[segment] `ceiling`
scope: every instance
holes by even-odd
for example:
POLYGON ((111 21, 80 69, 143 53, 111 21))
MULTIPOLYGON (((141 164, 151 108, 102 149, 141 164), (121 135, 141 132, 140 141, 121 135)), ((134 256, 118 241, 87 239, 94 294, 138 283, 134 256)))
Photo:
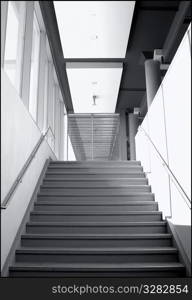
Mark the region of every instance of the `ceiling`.
POLYGON ((116 111, 120 111, 122 109, 128 109, 130 110, 141 105, 145 99, 145 82, 144 61, 146 56, 152 57, 154 49, 163 49, 164 44, 172 23, 179 7, 180 2, 186 2, 184 1, 136 1, 135 9, 134 13, 129 41, 126 53, 126 62, 123 67, 123 73, 121 81, 117 104, 116 111))
MULTIPOLYGON (((190 1, 134 1, 100 1, 52 1, 39 1, 48 36, 54 62, 66 108, 68 113, 73 113, 76 106, 74 102, 74 97, 78 100, 80 104, 78 110, 82 107, 85 97, 83 94, 77 99, 75 95, 80 94, 80 89, 89 87, 91 82, 108 77, 105 73, 107 68, 111 70, 111 79, 105 81, 107 86, 98 91, 103 95, 108 95, 112 101, 111 105, 105 107, 114 109, 114 103, 116 100, 116 112, 123 110, 131 110, 135 107, 146 107, 145 86, 144 62, 146 58, 152 58, 154 49, 163 49, 170 48, 170 42, 173 42, 171 46, 171 51, 167 51, 168 62, 169 64, 178 46, 187 27, 191 21, 191 14, 190 1), (117 70, 113 68, 114 64, 119 63, 119 73, 116 86, 111 96, 108 88, 110 84, 113 90, 112 82, 114 74, 117 70), (84 72, 88 74, 88 69, 92 74, 95 69, 95 75, 90 76, 86 75, 87 79, 81 77, 84 72), (70 77, 73 77, 78 85, 76 89, 71 81, 70 77), (183 6, 188 6, 188 10, 181 16, 184 11, 183 6), (67 13, 67 9, 61 9, 68 6, 70 14, 67 13), (98 68, 100 68, 101 73, 98 73, 98 68), (82 73, 78 70, 82 68, 82 73), (96 74, 99 75, 95 80, 96 74), (68 73, 74 73, 72 76, 68 73), (119 91, 117 91, 119 85, 119 91)), ((89 91, 89 106, 85 105, 90 113, 90 106, 93 101, 89 91)), ((165 71, 163 71, 161 76, 165 76, 165 71)))
POLYGON ((67 74, 70 86, 71 94, 73 103, 74 113, 114 113, 115 111, 121 77, 122 73, 122 69, 121 64, 117 64, 116 68, 73 68, 67 67, 67 74))
POLYGON ((54 1, 54 4, 63 51, 65 58, 102 58, 125 57, 128 39, 130 31, 135 1, 54 1))
MULTIPOLYGON (((133 14, 135 1, 54 1, 54 4, 57 20, 63 52, 65 58, 125 58, 127 46, 133 14)), ((82 63, 66 64, 67 75, 70 89, 74 112, 77 113, 114 113, 115 111, 122 74, 122 63, 110 64, 88 64, 82 63)))

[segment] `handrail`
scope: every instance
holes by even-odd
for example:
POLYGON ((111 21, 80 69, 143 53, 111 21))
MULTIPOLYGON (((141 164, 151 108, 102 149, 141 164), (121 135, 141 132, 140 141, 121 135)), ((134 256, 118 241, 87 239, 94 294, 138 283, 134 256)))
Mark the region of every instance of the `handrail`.
POLYGON ((29 166, 30 165, 38 150, 48 133, 50 129, 54 137, 54 135, 52 131, 51 127, 48 127, 48 128, 44 134, 42 135, 41 136, 39 140, 33 150, 29 156, 29 157, 22 168, 14 182, 9 190, 9 191, 5 197, 1 205, 1 209, 6 209, 11 198, 13 194, 17 188, 20 182, 21 184, 22 180, 22 179, 29 166))
POLYGON ((160 153, 157 148, 148 134, 142 126, 139 126, 139 130, 142 130, 152 145, 159 157, 161 161, 163 166, 166 170, 168 174, 169 174, 172 181, 175 185, 177 189, 180 193, 183 199, 186 203, 189 208, 191 209, 191 203, 190 199, 187 195, 185 191, 181 185, 172 171, 160 153))

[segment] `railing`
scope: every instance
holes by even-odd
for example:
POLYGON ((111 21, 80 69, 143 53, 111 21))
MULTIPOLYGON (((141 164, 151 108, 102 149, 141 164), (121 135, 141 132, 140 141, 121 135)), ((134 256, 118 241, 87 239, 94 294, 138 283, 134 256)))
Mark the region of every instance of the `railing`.
POLYGON ((34 148, 26 162, 22 168, 19 174, 12 185, 4 199, 1 205, 1 209, 6 209, 11 199, 11 198, 16 190, 18 186, 22 181, 22 179, 26 172, 28 168, 35 156, 42 143, 47 136, 49 131, 52 133, 52 134, 54 138, 54 135, 51 128, 50 127, 46 130, 45 134, 42 135, 34 148))
MULTIPOLYGON (((120 145, 118 138, 120 122, 119 118, 119 114, 68 114, 68 118, 67 133, 68 139, 67 154, 69 151, 69 143, 71 143, 75 156, 77 160, 96 160, 94 161, 103 160, 113 160, 120 157, 119 145, 120 145)), ((68 154, 67 159, 68 161, 68 154)))
POLYGON ((189 208, 191 209, 191 203, 190 199, 181 185, 172 171, 160 153, 157 148, 148 134, 145 130, 145 129, 140 126, 139 127, 138 131, 139 130, 143 131, 144 134, 155 150, 156 153, 161 161, 162 164, 166 171, 170 177, 171 180, 174 184, 177 189, 181 195, 183 199, 189 208))

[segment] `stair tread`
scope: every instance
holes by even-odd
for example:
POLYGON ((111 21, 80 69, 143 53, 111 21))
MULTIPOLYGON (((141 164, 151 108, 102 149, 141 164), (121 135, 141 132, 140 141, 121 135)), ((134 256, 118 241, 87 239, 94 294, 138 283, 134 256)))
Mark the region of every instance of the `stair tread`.
POLYGON ((56 165, 51 164, 53 165, 49 165, 48 168, 59 168, 68 169, 66 168, 73 169, 90 169, 88 168, 94 169, 92 168, 99 169, 104 169, 102 168, 109 169, 113 169, 117 167, 119 168, 126 169, 126 168, 129 169, 129 168, 142 169, 142 166, 138 164, 127 164, 126 166, 120 165, 115 166, 107 165, 103 165, 105 164, 99 165, 97 164, 88 166, 84 165, 67 165, 61 164, 56 165))
POLYGON ((168 223, 165 221, 161 221, 143 222, 95 222, 95 221, 93 222, 52 222, 28 222, 27 225, 34 226, 50 226, 54 227, 59 226, 68 226, 66 227, 75 226, 80 226, 78 227, 86 226, 95 227, 93 226, 102 227, 110 227, 117 226, 115 227, 128 226, 164 226, 168 223))
POLYGON ((134 163, 142 163, 139 161, 135 160, 131 160, 127 161, 129 160, 112 161, 106 161, 100 160, 99 162, 99 160, 95 162, 93 161, 77 161, 79 160, 75 161, 66 161, 58 160, 56 161, 50 161, 50 164, 58 164, 56 163, 62 164, 60 163, 67 164, 91 164, 104 163, 108 164, 107 163, 111 164, 112 163, 120 164, 118 163, 126 163, 128 164, 133 162, 134 163))
POLYGON ((37 254, 86 254, 142 254, 146 253, 149 254, 162 253, 160 254, 176 253, 178 252, 176 248, 172 247, 118 247, 115 248, 111 247, 107 247, 101 248, 103 247, 95 248, 97 247, 92 248, 88 247, 71 248, 59 247, 44 247, 46 248, 41 247, 35 248, 37 247, 22 247, 18 249, 17 248, 16 253, 24 253, 28 254, 32 253, 37 254))
MULTIPOLYGON (((133 184, 129 185, 121 184, 123 185, 119 185, 115 186, 115 185, 111 187, 112 186, 101 186, 101 188, 108 189, 114 189, 129 188, 133 187, 136 188, 147 187, 151 187, 147 184, 135 185, 133 184)), ((94 187, 95 186, 82 187, 76 186, 72 187, 62 186, 61 185, 55 186, 57 185, 52 186, 43 184, 42 186, 41 184, 41 188, 55 188, 72 189, 88 189, 86 188, 90 189, 99 188, 98 186, 94 187)))
POLYGON ((154 201, 138 201, 140 200, 131 201, 131 200, 127 202, 109 203, 111 202, 103 203, 94 203, 96 202, 84 203, 85 204, 81 203, 84 201, 77 203, 79 204, 75 203, 75 204, 70 202, 70 201, 68 202, 65 200, 61 202, 59 202, 51 200, 40 200, 37 202, 35 202, 35 205, 47 205, 56 206, 60 205, 67 206, 87 206, 117 206, 138 205, 148 204, 153 205, 157 205, 158 203, 154 201))
POLYGON ((14 265, 10 267, 10 270, 37 270, 41 271, 44 270, 57 271, 55 270, 63 271, 61 270, 68 271, 77 271, 75 270, 84 271, 86 270, 97 271, 113 270, 118 271, 116 270, 123 271, 128 271, 133 270, 131 271, 144 270, 162 270, 179 269, 184 270, 184 265, 180 263, 175 262, 163 263, 151 263, 153 262, 145 263, 91 263, 49 263, 42 263, 38 262, 38 264, 32 263, 28 262, 30 263, 14 263, 14 265))
POLYGON ((59 178, 46 178, 45 177, 44 182, 47 181, 94 181, 92 182, 99 181, 103 182, 108 181, 106 182, 115 181, 119 181, 123 180, 126 181, 124 180, 131 181, 129 180, 136 181, 147 181, 147 179, 145 178, 137 178, 139 177, 133 178, 126 178, 120 177, 107 179, 99 178, 73 178, 75 179, 71 178, 61 178, 57 177, 59 178))
MULTIPOLYGON (((96 172, 96 173, 92 171, 86 172, 88 173, 82 172, 84 173, 77 172, 79 173, 75 172, 68 172, 70 173, 64 172, 62 173, 61 171, 59 172, 53 169, 51 172, 49 168, 46 173, 46 175, 63 175, 61 174, 70 175, 97 175, 101 173, 96 172)), ((129 171, 125 173, 126 172, 121 173, 120 170, 118 173, 117 171, 114 173, 105 173, 105 171, 102 171, 102 174, 107 175, 107 176, 111 174, 118 175, 123 175, 127 174, 132 175, 145 175, 145 173, 144 172, 140 170, 139 172, 129 171)))
POLYGON ((98 212, 91 211, 85 212, 75 212, 73 211, 69 212, 51 211, 33 211, 32 210, 31 215, 72 215, 70 216, 77 215, 99 215, 97 216, 104 215, 108 215, 112 216, 119 215, 160 215, 163 213, 159 211, 133 211, 127 212, 123 211, 119 212, 102 212, 104 211, 98 212))
POLYGON ((161 239, 163 238, 168 239, 172 238, 172 235, 167 233, 162 233, 148 234, 94 234, 94 233, 90 235, 91 234, 48 234, 44 233, 46 234, 24 234, 23 233, 22 238, 31 239, 35 239, 33 238, 40 239, 45 239, 49 238, 56 239, 140 239, 150 239, 148 238, 155 239, 161 239))

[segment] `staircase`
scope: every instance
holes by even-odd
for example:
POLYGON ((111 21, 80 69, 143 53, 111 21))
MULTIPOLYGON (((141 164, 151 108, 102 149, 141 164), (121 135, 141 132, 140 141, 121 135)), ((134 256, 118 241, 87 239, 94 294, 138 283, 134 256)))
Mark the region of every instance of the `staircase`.
POLYGON ((16 250, 15 261, 9 268, 9 277, 137 277, 185 277, 185 266, 179 262, 178 250, 172 245, 172 236, 167 231, 166 221, 162 220, 162 213, 158 211, 158 204, 155 200, 140 163, 135 161, 109 162, 71 162, 51 161, 48 167, 42 184, 25 230, 21 237, 20 247, 16 250))

